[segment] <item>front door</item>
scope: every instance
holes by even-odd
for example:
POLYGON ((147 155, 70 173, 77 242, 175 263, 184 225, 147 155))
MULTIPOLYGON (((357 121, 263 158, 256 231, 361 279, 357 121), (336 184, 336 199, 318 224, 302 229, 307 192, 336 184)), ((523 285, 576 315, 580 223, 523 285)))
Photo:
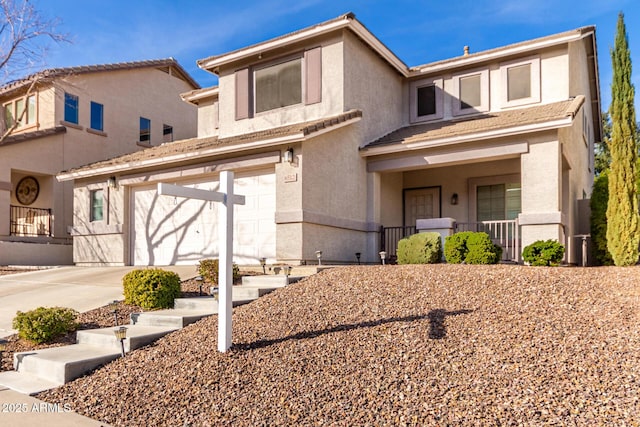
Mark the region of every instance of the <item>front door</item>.
POLYGON ((440 187, 425 188, 404 190, 404 226, 415 226, 417 219, 440 218, 440 187))

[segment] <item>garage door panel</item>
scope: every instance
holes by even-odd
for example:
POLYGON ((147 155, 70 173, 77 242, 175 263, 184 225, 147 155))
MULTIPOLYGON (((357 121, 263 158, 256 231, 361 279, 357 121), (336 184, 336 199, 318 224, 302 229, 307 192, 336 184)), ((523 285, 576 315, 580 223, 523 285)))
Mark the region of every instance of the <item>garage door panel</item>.
MULTIPOLYGON (((134 214, 132 251, 134 265, 154 265, 195 264, 203 258, 218 257, 218 203, 216 203, 157 195, 156 187, 133 188, 132 202, 134 214)), ((245 195, 246 205, 236 205, 234 209, 235 220, 234 229, 234 263, 256 263, 259 257, 275 258, 275 176, 272 170, 259 172, 250 175, 236 177, 234 192, 245 195)), ((213 180, 178 184, 195 188, 218 191, 219 183, 213 180)))

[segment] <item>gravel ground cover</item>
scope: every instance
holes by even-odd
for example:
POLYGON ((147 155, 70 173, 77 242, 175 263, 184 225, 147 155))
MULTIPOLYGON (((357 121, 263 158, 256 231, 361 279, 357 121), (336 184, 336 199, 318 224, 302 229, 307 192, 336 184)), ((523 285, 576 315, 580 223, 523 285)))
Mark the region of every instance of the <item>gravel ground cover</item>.
POLYGON ((269 425, 538 425, 640 425, 640 387, 639 287, 640 268, 538 268, 515 266, 428 265, 424 266, 345 267, 326 271, 234 310, 234 347, 224 355, 216 352, 217 317, 204 319, 60 388, 39 394, 39 398, 51 403, 69 403, 77 412, 113 425, 141 426, 216 425, 250 426, 269 425))
POLYGON ((0 267, 0 276, 4 275, 20 273, 21 272, 23 272, 32 271, 28 269, 23 269, 15 267, 1 266, 0 267))

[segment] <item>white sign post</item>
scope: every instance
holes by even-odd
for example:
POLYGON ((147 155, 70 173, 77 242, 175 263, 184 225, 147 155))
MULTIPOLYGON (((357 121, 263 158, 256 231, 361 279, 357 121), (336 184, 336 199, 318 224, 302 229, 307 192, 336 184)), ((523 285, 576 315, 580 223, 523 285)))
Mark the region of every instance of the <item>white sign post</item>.
POLYGON ((219 222, 220 226, 219 243, 219 275, 218 284, 219 288, 218 333, 218 351, 225 352, 232 346, 232 293, 233 271, 232 263, 233 249, 233 218, 234 204, 245 205, 245 196, 234 195, 234 173, 230 171, 222 171, 220 175, 220 192, 197 189, 162 183, 158 183, 158 195, 163 195, 216 202, 220 202, 224 206, 220 209, 219 222))

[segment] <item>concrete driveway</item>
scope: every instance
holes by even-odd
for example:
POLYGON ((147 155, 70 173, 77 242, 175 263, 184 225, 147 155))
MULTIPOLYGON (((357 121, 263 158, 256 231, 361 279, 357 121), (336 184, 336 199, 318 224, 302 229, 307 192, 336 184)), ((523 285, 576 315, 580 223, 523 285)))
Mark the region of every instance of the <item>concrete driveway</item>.
MULTIPOLYGON (((12 327, 12 321, 18 311, 26 311, 42 306, 48 307, 57 306, 72 308, 80 312, 86 311, 103 306, 112 301, 123 299, 122 277, 128 272, 139 267, 79 267, 71 266, 0 276, 0 339, 16 332, 12 327)), ((176 272, 184 280, 197 275, 195 265, 169 266, 159 268, 176 272)))

